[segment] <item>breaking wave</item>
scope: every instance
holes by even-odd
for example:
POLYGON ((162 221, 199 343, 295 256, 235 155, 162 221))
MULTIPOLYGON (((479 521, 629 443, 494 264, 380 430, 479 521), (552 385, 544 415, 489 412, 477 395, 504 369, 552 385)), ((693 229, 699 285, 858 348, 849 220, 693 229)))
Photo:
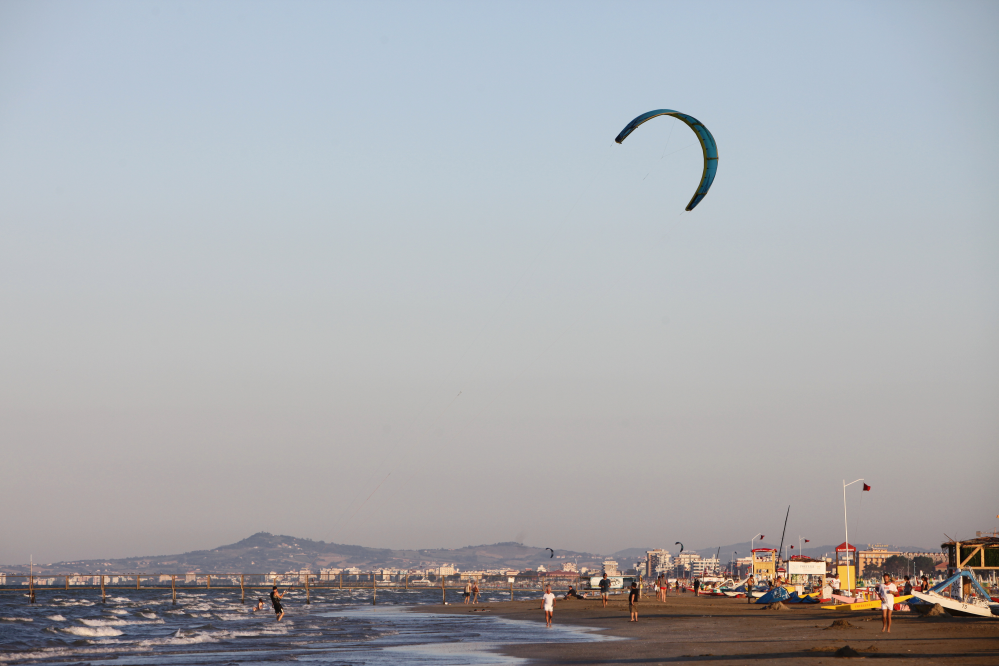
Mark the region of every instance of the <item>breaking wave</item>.
POLYGON ((106 626, 90 627, 85 626, 81 627, 72 626, 63 628, 62 631, 71 634, 84 637, 110 637, 121 636, 123 632, 115 628, 106 626))

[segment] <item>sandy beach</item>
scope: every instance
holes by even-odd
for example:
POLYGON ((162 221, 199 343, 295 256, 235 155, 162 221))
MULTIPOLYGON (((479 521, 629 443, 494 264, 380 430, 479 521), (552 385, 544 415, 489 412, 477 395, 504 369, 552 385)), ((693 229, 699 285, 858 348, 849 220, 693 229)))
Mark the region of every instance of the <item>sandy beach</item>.
MULTIPOLYGON (((895 612, 891 635, 882 634, 879 611, 826 611, 814 606, 797 606, 785 611, 771 611, 742 599, 698 597, 690 593, 669 597, 664 604, 646 595, 640 606, 640 621, 630 624, 625 596, 613 599, 605 609, 598 600, 558 600, 554 623, 573 624, 627 640, 574 644, 525 644, 503 648, 503 652, 541 664, 648 664, 698 662, 717 664, 776 663, 832 663, 843 659, 835 653, 846 645, 859 654, 851 658, 878 659, 879 663, 989 665, 999 664, 999 619, 959 618, 923 618, 912 612, 895 612), (849 627, 832 627, 835 620, 847 620, 849 627)), ((439 613, 489 613, 520 620, 544 622, 540 601, 518 601, 475 605, 421 606, 414 611, 439 613)))

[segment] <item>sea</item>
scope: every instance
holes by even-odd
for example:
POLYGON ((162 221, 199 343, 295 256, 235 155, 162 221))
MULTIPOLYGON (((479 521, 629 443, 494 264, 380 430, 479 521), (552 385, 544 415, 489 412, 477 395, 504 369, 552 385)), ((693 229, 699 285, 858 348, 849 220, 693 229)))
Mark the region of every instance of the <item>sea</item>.
MULTIPOLYGON (((295 593, 285 596, 285 617, 278 623, 263 589, 252 598, 268 601, 263 611, 252 613, 249 594, 244 606, 237 591, 178 591, 175 605, 169 592, 158 590, 110 590, 105 604, 93 590, 69 592, 38 591, 34 605, 21 590, 0 592, 0 666, 11 664, 150 666, 311 663, 336 665, 439 664, 520 664, 524 660, 500 654, 498 648, 512 644, 613 640, 582 628, 558 624, 549 630, 540 622, 505 619, 473 608, 489 608, 480 602, 466 613, 444 614, 413 612, 408 607, 441 603, 440 590, 379 590, 374 605, 371 590, 314 591, 308 605, 303 594, 295 593)), ((479 600, 483 602, 508 600, 509 594, 487 592, 479 600)))

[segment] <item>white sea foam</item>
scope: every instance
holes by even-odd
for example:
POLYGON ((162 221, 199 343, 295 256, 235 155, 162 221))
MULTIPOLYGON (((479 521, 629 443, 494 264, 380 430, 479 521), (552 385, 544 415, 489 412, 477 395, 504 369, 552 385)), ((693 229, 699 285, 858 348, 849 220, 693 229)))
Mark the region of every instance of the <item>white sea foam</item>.
POLYGON ((92 619, 85 618, 78 620, 83 624, 90 627, 111 626, 120 626, 127 625, 132 623, 125 620, 113 619, 92 619))
POLYGON ((62 631, 78 636, 89 637, 106 637, 121 636, 123 632, 115 628, 106 626, 90 627, 80 627, 72 626, 63 628, 62 631))
POLYGON ((94 627, 106 627, 136 625, 143 625, 164 624, 164 620, 160 619, 154 620, 134 620, 112 619, 99 619, 83 618, 78 621, 87 626, 94 627))
POLYGON ((33 618, 9 617, 0 617, 0 621, 9 622, 33 622, 33 618))
POLYGON ((225 621, 229 621, 248 620, 254 618, 250 614, 242 613, 216 613, 215 616, 218 619, 225 621))
POLYGON ((109 653, 124 653, 147 652, 150 648, 138 647, 133 645, 117 646, 108 645, 106 641, 98 641, 99 646, 83 648, 45 648, 20 652, 0 653, 0 663, 42 660, 65 657, 77 657, 83 655, 91 655, 97 658, 106 658, 109 653))
POLYGON ((0 663, 30 659, 46 659, 56 657, 68 657, 73 655, 73 651, 65 648, 43 648, 43 649, 20 652, 0 653, 0 663))
POLYGON ((222 640, 228 636, 228 632, 194 632, 186 634, 179 629, 175 634, 167 637, 149 639, 138 642, 138 646, 149 647, 167 645, 186 645, 204 643, 213 643, 222 640))
POLYGON ((119 615, 128 615, 129 611, 122 609, 112 609, 108 611, 108 612, 112 614, 119 615))
POLYGON ((66 606, 92 606, 96 603, 85 599, 76 600, 70 599, 57 601, 59 602, 53 605, 66 606))
POLYGON ((50 621, 62 622, 66 621, 66 619, 63 615, 55 614, 57 615, 48 616, 47 619, 52 620, 50 621))

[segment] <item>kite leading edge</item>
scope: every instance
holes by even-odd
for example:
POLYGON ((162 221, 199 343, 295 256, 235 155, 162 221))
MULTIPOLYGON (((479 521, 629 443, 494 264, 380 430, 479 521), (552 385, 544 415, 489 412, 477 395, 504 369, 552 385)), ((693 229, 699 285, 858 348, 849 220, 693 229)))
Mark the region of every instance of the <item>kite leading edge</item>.
POLYGON ((662 115, 672 116, 680 120, 692 129, 697 136, 702 148, 704 159, 704 165, 701 179, 698 187, 694 195, 686 207, 686 212, 694 209, 706 195, 715 177, 718 161, 718 155, 716 143, 713 137, 706 127, 694 117, 674 110, 660 109, 645 113, 635 118, 620 132, 615 141, 620 144, 638 127, 649 120, 662 115))

